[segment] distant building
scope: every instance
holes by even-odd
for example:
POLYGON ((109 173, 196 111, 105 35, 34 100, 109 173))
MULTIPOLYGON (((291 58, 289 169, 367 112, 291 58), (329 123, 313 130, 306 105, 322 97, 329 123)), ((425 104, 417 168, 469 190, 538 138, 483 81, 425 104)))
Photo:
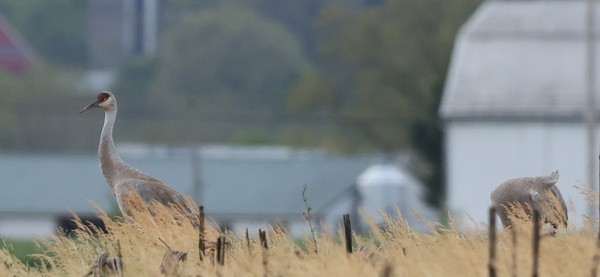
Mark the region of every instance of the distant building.
POLYGON ((35 55, 32 49, 25 40, 19 33, 1 14, 0 17, 0 68, 15 73, 24 73, 31 65, 35 59, 35 55))
MULTIPOLYGON (((309 234, 309 228, 302 214, 306 209, 302 196, 303 189, 306 184, 306 200, 311 209, 313 223, 319 229, 324 222, 332 232, 342 223, 342 214, 351 213, 356 231, 361 229, 357 208, 359 204, 374 207, 382 203, 367 203, 370 199, 361 195, 356 186, 357 182, 376 180, 388 178, 387 174, 380 175, 379 157, 375 155, 338 155, 322 151, 310 150, 296 150, 284 147, 249 147, 209 146, 196 150, 156 146, 134 145, 124 145, 118 150, 125 161, 162 180, 180 192, 191 195, 200 204, 204 205, 206 213, 223 227, 241 234, 247 227, 250 232, 257 232, 258 228, 266 228, 269 224, 276 223, 286 228, 293 237, 309 234)), ((54 232, 60 222, 64 228, 70 217, 70 209, 86 219, 93 219, 95 214, 91 201, 107 212, 117 212, 113 197, 99 170, 97 158, 94 154, 80 155, 15 155, 8 154, 0 156, 0 176, 4 180, 0 185, 0 189, 10 192, 0 195, 0 236, 43 236, 54 232), (34 168, 37 174, 22 174, 34 168)), ((413 210, 425 215, 429 220, 436 221, 436 217, 428 217, 429 212, 421 210, 423 204, 412 206, 419 198, 418 193, 409 188, 405 192, 390 190, 388 194, 401 209, 411 224, 421 227, 420 222, 411 217, 413 210), (406 193, 410 194, 401 198, 396 193, 406 193)), ((421 185, 405 171, 402 160, 384 164, 388 173, 391 168, 395 177, 393 185, 414 188, 421 185)), ((384 212, 393 211, 392 205, 380 208, 384 212)))
POLYGON ((154 54, 157 50, 165 2, 161 0, 90 0, 88 16, 88 55, 90 62, 90 70, 82 82, 94 90, 102 90, 111 86, 116 77, 116 71, 129 60, 134 57, 154 54))
MULTIPOLYGON (((548 175, 554 170, 560 170, 559 187, 570 208, 569 217, 576 223, 582 223, 581 214, 589 213, 588 204, 574 185, 587 180, 587 155, 586 126, 583 120, 583 111, 586 104, 586 1, 485 1, 461 29, 456 41, 439 112, 445 123, 446 137, 446 156, 448 203, 455 219, 470 223, 469 215, 476 221, 487 222, 487 210, 490 205, 490 192, 502 182, 513 177, 548 175)), ((600 10, 595 9, 596 53, 600 53, 600 10)), ((600 63, 595 63, 596 74, 600 73, 600 63)))
POLYGON ((161 19, 161 0, 89 0, 88 33, 89 56, 91 68, 102 70, 116 70, 130 58, 136 56, 154 54, 157 48, 159 30, 161 19))
POLYGON ((358 202, 355 207, 367 214, 371 218, 360 217, 356 217, 353 221, 360 224, 360 228, 364 230, 368 228, 371 220, 380 225, 386 225, 386 219, 382 216, 385 215, 395 220, 399 220, 399 215, 409 223, 412 228, 421 231, 430 231, 428 224, 439 220, 438 212, 429 206, 423 201, 424 197, 422 192, 423 188, 421 183, 410 173, 403 166, 399 166, 391 161, 385 161, 373 164, 360 174, 357 180, 357 186, 358 202))

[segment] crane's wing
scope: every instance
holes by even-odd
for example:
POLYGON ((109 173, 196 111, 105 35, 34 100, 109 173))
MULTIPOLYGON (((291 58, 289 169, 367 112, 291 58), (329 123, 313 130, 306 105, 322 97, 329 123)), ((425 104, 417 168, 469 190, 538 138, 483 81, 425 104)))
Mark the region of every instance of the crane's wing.
POLYGON ((560 224, 564 225, 566 227, 568 223, 568 213, 566 204, 556 184, 559 178, 559 171, 557 170, 552 172, 550 176, 542 177, 542 184, 545 188, 551 192, 552 196, 551 198, 556 198, 554 199, 548 199, 550 205, 554 211, 554 214, 558 216, 558 220, 560 224))
POLYGON ((196 211, 196 206, 193 202, 189 197, 185 197, 169 187, 160 182, 147 182, 145 183, 136 185, 135 189, 144 201, 148 203, 155 201, 167 206, 171 204, 175 204, 183 208, 187 211, 196 211))
POLYGON ((565 202, 557 187, 553 186, 547 191, 537 192, 530 188, 529 193, 534 209, 537 210, 547 223, 551 223, 556 229, 560 225, 567 227, 568 223, 568 216, 565 202))
POLYGON ((115 192, 118 199, 120 195, 126 195, 132 191, 138 194, 143 201, 148 204, 152 204, 155 202, 162 204, 166 206, 175 205, 191 217, 198 214, 197 207, 191 198, 182 195, 158 180, 148 180, 130 179, 125 181, 117 187, 115 192))
POLYGON ((562 223, 566 226, 566 225, 568 221, 568 216, 567 207, 565 202, 557 186, 552 186, 550 189, 551 193, 555 196, 562 209, 561 215, 562 213, 563 215, 565 220, 566 221, 562 223))

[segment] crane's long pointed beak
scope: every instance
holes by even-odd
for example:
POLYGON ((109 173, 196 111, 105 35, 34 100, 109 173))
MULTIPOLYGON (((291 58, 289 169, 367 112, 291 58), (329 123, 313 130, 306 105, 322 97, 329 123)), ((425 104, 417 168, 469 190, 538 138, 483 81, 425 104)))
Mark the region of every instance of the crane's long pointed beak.
POLYGON ((82 113, 90 109, 94 108, 98 108, 99 106, 98 107, 99 102, 100 101, 96 100, 94 101, 87 106, 80 110, 79 113, 82 113))

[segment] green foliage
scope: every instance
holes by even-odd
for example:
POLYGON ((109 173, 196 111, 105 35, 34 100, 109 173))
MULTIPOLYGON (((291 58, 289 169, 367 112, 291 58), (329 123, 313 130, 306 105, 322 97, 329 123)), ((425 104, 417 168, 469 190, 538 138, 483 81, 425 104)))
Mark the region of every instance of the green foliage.
POLYGON ((25 151, 74 149, 86 143, 89 127, 74 116, 82 104, 89 101, 89 97, 84 98, 73 93, 78 91, 73 88, 73 84, 60 77, 57 72, 43 65, 34 64, 28 72, 18 76, 7 72, 0 72, 0 89, 3 99, 0 103, 0 121, 3 127, 0 131, 0 150, 18 150, 25 151))
POLYGON ((232 142, 233 144, 244 145, 265 145, 274 144, 276 143, 271 135, 266 132, 256 131, 252 132, 251 130, 246 132, 239 133, 233 136, 232 142))
POLYGON ((18 138, 16 134, 18 130, 18 121, 16 104, 22 101, 23 96, 18 93, 24 85, 23 83, 13 77, 11 73, 6 71, 0 71, 0 90, 3 94, 2 96, 3 100, 0 103, 0 121, 4 127, 0 129, 0 145, 10 145, 15 143, 18 138))
POLYGON ((37 245, 37 243, 31 240, 19 239, 6 239, 2 238, 0 241, 0 248, 7 248, 13 256, 19 259, 22 263, 31 266, 39 265, 39 261, 30 255, 34 254, 41 253, 42 249, 37 245))
POLYGON ((418 153, 420 160, 414 170, 425 184, 427 192, 425 196, 426 202, 435 207, 439 208, 443 208, 446 193, 446 189, 444 185, 445 175, 444 161, 443 136, 442 122, 437 115, 437 112, 443 89, 443 83, 444 77, 440 76, 441 77, 433 87, 434 97, 438 101, 428 106, 429 112, 425 116, 412 123, 411 128, 411 147, 418 153))
POLYGON ((0 9, 32 45, 35 50, 44 58, 53 63, 64 65, 72 65, 81 66, 86 64, 86 31, 87 1, 73 0, 56 0, 48 1, 26 0, 13 1, 7 0, 0 0, 0 9))
MULTIPOLYGON (((434 206, 441 206, 444 198, 442 155, 442 131, 437 116, 437 108, 456 31, 481 0, 390 0, 363 8, 360 1, 331 1, 332 5, 322 10, 322 3, 285 0, 274 2, 263 0, 200 0, 172 0, 169 4, 165 20, 170 28, 164 30, 165 38, 156 57, 134 59, 123 68, 113 89, 118 97, 121 117, 116 127, 116 138, 171 143, 226 142, 260 144, 265 143, 285 143, 296 146, 320 146, 346 151, 380 150, 389 151, 413 149, 421 160, 415 170, 428 186, 427 201, 434 206)), ((56 70, 38 66, 21 77, 0 71, 0 90, 4 98, 0 103, 0 149, 23 150, 78 150, 95 148, 102 120, 96 115, 77 116, 76 111, 90 101, 90 97, 74 94, 75 82, 56 70)), ((70 0, 37 1, 33 0, 0 0, 0 10, 24 35, 42 56, 53 65, 79 66, 85 64, 85 39, 86 1, 70 0)))
POLYGON ((146 57, 142 57, 133 60, 125 65, 121 70, 112 91, 118 92, 118 98, 120 103, 128 104, 127 109, 123 109, 122 114, 129 116, 138 116, 144 113, 152 107, 152 103, 150 100, 150 94, 152 83, 155 79, 158 66, 158 62, 156 58, 146 57))
MULTIPOLYGON (((411 145, 418 155, 421 160, 420 164, 415 171, 425 183, 427 192, 424 199, 432 206, 442 210, 445 208, 446 188, 444 183, 446 178, 444 163, 443 132, 441 119, 437 116, 442 94, 450 56, 449 54, 451 47, 448 46, 446 55, 442 56, 439 62, 435 67, 437 73, 436 78, 430 85, 429 92, 432 96, 431 100, 425 105, 426 114, 412 123, 411 128, 411 145)), ((447 13, 438 15, 443 17, 447 23, 443 27, 443 32, 440 33, 439 38, 440 43, 444 45, 450 45, 454 40, 455 34, 459 27, 462 21, 466 19, 475 8, 479 5, 480 1, 467 0, 447 2, 447 13)), ((442 52, 442 49, 438 49, 437 52, 442 52)))
POLYGON ((410 134, 410 123, 424 116, 428 111, 427 107, 434 99, 429 89, 440 73, 439 69, 445 66, 453 40, 447 40, 449 32, 455 32, 462 21, 448 22, 446 18, 455 18, 452 14, 446 16, 446 7, 452 5, 437 1, 414 1, 387 1, 385 4, 357 12, 340 5, 332 6, 325 10, 317 23, 319 35, 319 77, 310 77, 315 73, 309 73, 292 89, 291 106, 296 107, 300 106, 309 111, 327 106, 331 111, 347 119, 346 124, 353 125, 365 135, 368 141, 378 147, 390 150, 407 147, 410 134))
MULTIPOLYGON (((298 83, 291 88, 288 107, 298 113, 312 113, 325 110, 333 115, 334 123, 349 127, 362 134, 362 143, 386 151, 392 151, 413 147, 423 161, 418 172, 427 183, 428 189, 427 201, 438 208, 444 199, 442 163, 442 134, 437 117, 437 107, 455 34, 460 26, 478 4, 477 0, 444 1, 428 0, 391 0, 365 9, 351 9, 343 5, 333 5, 324 10, 316 24, 318 38, 318 61, 313 70, 303 74, 298 83)), ((346 133, 348 128, 339 128, 346 133)), ((347 139, 340 134, 339 139, 347 139)))
POLYGON ((211 101, 215 103, 230 103, 247 107, 275 109, 286 99, 283 93, 288 85, 296 79, 299 71, 305 66, 306 61, 298 42, 291 33, 275 23, 262 18, 251 10, 228 4, 222 4, 215 8, 206 9, 194 14, 186 16, 181 23, 172 27, 167 36, 164 47, 161 52, 160 67, 157 77, 158 82, 156 86, 159 94, 166 91, 181 97, 188 103, 195 101, 211 101))
POLYGON ((169 0, 169 6, 171 10, 175 10, 178 13, 183 13, 196 12, 202 9, 214 7, 218 3, 224 1, 229 1, 227 0, 169 0))
POLYGON ((288 107, 290 111, 297 112, 309 109, 323 109, 327 110, 327 108, 334 100, 335 95, 331 92, 333 92, 332 82, 322 76, 316 70, 307 70, 302 73, 297 83, 290 88, 290 96, 288 102, 288 107))

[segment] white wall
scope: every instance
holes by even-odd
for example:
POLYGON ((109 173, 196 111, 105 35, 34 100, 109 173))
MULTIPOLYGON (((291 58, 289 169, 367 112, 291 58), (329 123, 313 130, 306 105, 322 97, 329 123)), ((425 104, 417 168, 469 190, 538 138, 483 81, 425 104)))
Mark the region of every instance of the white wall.
MULTIPOLYGON (((446 155, 448 198, 449 207, 455 220, 468 226, 475 226, 468 216, 472 217, 477 221, 487 222, 487 211, 490 205, 490 193, 498 185, 508 179, 516 177, 549 175, 554 170, 560 170, 560 178, 557 184, 567 204, 569 211, 569 220, 581 226, 583 214, 589 214, 589 206, 580 192, 574 185, 587 182, 586 130, 583 124, 542 122, 524 123, 493 123, 449 122, 447 126, 446 155)), ((594 168, 598 169, 597 160, 594 168)), ((594 153, 598 154, 597 148, 594 153)))

